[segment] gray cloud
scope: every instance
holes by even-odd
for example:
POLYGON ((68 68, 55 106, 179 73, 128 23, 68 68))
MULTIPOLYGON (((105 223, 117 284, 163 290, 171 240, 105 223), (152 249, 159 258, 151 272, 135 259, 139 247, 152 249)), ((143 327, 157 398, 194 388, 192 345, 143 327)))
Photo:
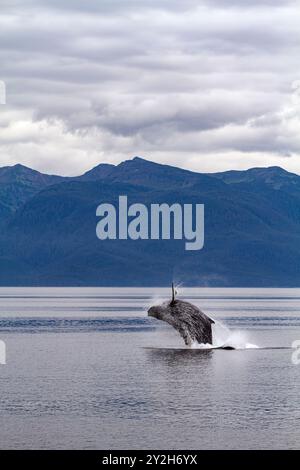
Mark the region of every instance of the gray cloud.
POLYGON ((117 162, 139 153, 154 159, 205 170, 251 166, 259 160, 273 164, 283 157, 282 164, 300 173, 299 157, 300 147, 299 95, 297 89, 291 90, 292 83, 299 78, 299 2, 261 1, 226 1, 132 0, 86 1, 30 0, 25 3, 15 0, 3 3, 0 21, 0 43, 1 79, 6 81, 8 92, 8 105, 0 108, 0 164, 22 162, 43 170, 76 174, 101 161, 117 162))

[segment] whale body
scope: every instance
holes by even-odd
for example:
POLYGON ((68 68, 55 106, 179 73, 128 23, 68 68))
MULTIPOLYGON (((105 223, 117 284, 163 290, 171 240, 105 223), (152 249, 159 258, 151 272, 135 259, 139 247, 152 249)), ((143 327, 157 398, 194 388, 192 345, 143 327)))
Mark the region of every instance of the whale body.
POLYGON ((167 301, 157 306, 152 306, 148 311, 148 316, 164 321, 173 326, 181 335, 186 345, 190 346, 196 342, 204 344, 212 345, 212 326, 215 322, 194 305, 185 301, 175 299, 174 290, 173 292, 173 297, 171 301, 167 301))

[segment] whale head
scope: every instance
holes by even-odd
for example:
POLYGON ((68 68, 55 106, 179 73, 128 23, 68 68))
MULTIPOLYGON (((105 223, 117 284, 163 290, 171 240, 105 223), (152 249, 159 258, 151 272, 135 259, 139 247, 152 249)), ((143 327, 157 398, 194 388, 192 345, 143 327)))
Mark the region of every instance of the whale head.
POLYGON ((172 316, 172 310, 174 307, 174 303, 167 301, 168 302, 164 302, 160 305, 156 306, 152 306, 148 311, 148 316, 158 319, 158 320, 167 321, 166 319, 168 316, 172 316))
POLYGON ((179 301, 175 299, 176 293, 177 293, 174 287, 174 285, 172 282, 172 296, 171 300, 163 302, 162 304, 153 306, 148 310, 148 316, 170 323, 170 319, 172 318, 174 308, 178 305, 179 301))

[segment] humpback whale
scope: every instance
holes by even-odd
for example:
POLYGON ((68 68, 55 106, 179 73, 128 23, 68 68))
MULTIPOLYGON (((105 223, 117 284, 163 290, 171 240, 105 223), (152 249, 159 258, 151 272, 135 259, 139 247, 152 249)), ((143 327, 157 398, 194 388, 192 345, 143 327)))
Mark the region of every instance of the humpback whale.
POLYGON ((179 332, 187 346, 191 346, 195 342, 212 345, 212 326, 215 322, 194 305, 188 302, 176 299, 174 286, 172 283, 172 299, 163 303, 158 306, 152 306, 148 311, 148 316, 167 322, 179 332))

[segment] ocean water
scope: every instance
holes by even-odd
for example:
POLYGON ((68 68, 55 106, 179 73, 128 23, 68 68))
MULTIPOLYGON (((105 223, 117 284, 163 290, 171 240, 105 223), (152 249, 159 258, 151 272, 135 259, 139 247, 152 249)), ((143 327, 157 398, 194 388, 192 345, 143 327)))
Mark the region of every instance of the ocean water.
POLYGON ((168 289, 46 288, 0 288, 0 339, 6 343, 6 365, 0 365, 1 394, 0 405, 0 449, 277 449, 296 449, 300 447, 300 366, 292 363, 292 343, 300 338, 300 289, 181 289, 179 295, 195 304, 230 330, 241 349, 235 351, 190 349, 185 347, 180 337, 170 326, 146 316, 146 310, 150 305, 169 297, 168 289), (258 349, 242 349, 247 342, 256 345, 258 349))

